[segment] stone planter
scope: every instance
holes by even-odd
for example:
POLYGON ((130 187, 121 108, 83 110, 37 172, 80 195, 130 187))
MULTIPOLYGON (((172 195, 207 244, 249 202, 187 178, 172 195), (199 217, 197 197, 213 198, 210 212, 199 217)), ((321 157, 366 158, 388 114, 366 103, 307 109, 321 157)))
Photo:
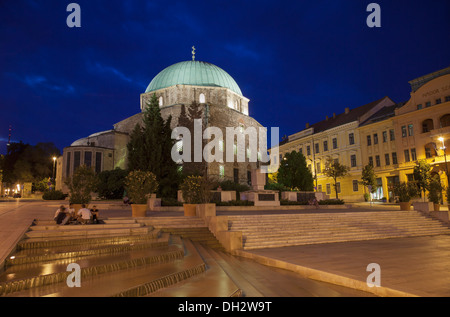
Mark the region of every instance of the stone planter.
POLYGON ((148 204, 133 204, 131 205, 132 209, 132 217, 146 217, 147 205, 148 204))
POLYGON ((413 207, 414 205, 414 210, 426 212, 429 212, 434 211, 434 204, 431 202, 414 202, 413 207))
POLYGON ((188 217, 196 216, 196 204, 183 204, 184 212, 184 216, 190 216, 188 217))
POLYGON ((405 211, 410 211, 411 205, 411 203, 409 202, 402 202, 398 203, 400 204, 400 210, 405 211))
POLYGON ((72 204, 72 206, 75 212, 76 215, 78 211, 82 208, 82 204, 74 204, 76 203, 72 204))
POLYGON ((216 204, 214 203, 209 203, 205 204, 197 204, 196 207, 196 215, 199 217, 204 218, 212 216, 216 216, 216 204))

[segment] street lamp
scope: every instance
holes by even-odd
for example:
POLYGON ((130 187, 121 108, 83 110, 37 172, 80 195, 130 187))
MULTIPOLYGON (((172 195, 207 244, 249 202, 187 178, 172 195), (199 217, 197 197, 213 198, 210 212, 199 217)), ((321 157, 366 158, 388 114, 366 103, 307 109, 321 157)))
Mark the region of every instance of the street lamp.
POLYGON ((56 159, 58 159, 54 156, 52 157, 53 161, 53 165, 52 174, 52 178, 54 181, 55 175, 55 169, 56 159))
POLYGON ((438 140, 442 142, 442 147, 439 149, 443 150, 444 154, 445 166, 446 170, 447 182, 448 187, 450 184, 450 180, 448 170, 446 155, 446 149, 443 137, 439 137, 438 140))

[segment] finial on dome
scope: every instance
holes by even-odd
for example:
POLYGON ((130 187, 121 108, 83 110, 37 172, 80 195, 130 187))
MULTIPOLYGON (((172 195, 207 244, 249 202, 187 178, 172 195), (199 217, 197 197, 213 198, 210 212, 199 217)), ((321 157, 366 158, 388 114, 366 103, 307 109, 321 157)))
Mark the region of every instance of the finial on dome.
POLYGON ((192 46, 192 60, 195 61, 195 46, 192 46))

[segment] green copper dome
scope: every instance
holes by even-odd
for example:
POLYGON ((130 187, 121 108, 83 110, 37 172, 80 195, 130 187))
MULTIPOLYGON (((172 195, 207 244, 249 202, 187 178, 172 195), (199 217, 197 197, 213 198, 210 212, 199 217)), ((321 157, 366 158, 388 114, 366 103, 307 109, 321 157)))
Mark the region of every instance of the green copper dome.
POLYGON ((239 87, 233 78, 226 72, 222 69, 210 63, 198 61, 184 61, 172 65, 164 69, 159 74, 155 76, 146 89, 146 93, 176 85, 193 85, 198 86, 221 87, 227 88, 242 96, 242 93, 239 87))

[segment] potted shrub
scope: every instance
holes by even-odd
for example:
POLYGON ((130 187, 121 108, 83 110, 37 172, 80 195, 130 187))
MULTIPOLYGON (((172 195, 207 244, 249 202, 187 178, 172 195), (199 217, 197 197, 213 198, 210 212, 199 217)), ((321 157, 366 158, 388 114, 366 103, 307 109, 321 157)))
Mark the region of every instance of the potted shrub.
POLYGON ((69 201, 73 206, 76 212, 80 209, 82 204, 88 205, 92 198, 91 194, 94 190, 96 186, 96 178, 95 173, 93 169, 84 165, 82 165, 75 170, 72 176, 66 179, 65 183, 68 187, 69 191, 69 201))
POLYGON ((434 211, 439 211, 440 209, 440 203, 442 200, 442 192, 443 188, 440 181, 439 177, 434 177, 430 180, 429 185, 428 200, 434 204, 434 211))
MULTIPOLYGON (((187 176, 183 182, 180 187, 184 201, 183 205, 184 209, 184 216, 197 216, 197 205, 205 205, 200 207, 201 208, 206 209, 204 208, 215 206, 215 204, 210 204, 212 193, 213 183, 208 180, 204 177, 200 176, 187 176), (211 206, 204 206, 209 205, 211 206)), ((202 216, 205 212, 200 209, 200 213, 202 216)))
POLYGON ((126 190, 129 197, 132 203, 132 217, 145 217, 147 209, 147 201, 151 194, 155 193, 158 188, 158 183, 155 176, 152 172, 136 170, 137 171, 132 171, 126 176, 125 181, 126 190))
POLYGON ((418 194, 417 186, 413 183, 411 182, 405 183, 407 182, 402 182, 394 185, 393 188, 394 195, 398 197, 399 202, 400 206, 400 210, 410 210, 411 204, 411 199, 417 196, 418 194))

